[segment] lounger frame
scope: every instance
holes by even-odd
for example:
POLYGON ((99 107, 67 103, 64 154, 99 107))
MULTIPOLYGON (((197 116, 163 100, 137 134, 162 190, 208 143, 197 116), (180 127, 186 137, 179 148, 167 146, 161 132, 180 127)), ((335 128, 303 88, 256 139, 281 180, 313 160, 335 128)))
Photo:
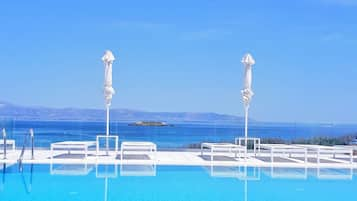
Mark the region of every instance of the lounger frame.
POLYGON ((262 144, 259 146, 263 149, 271 150, 270 151, 271 163, 274 163, 274 157, 276 153, 284 154, 288 154, 290 158, 292 155, 293 154, 303 154, 304 156, 304 162, 307 163, 307 148, 303 147, 296 146, 292 145, 280 144, 262 144))
POLYGON ((321 159, 321 155, 333 155, 333 158, 335 158, 336 154, 348 154, 350 157, 350 161, 349 161, 352 165, 353 161, 353 149, 351 148, 340 147, 330 146, 314 145, 296 144, 295 146, 303 147, 307 149, 309 153, 312 153, 317 155, 317 163, 319 164, 321 159))
POLYGON ((202 143, 201 146, 201 156, 203 156, 203 153, 205 148, 210 150, 211 161, 213 161, 214 153, 216 151, 233 153, 235 154, 235 158, 237 158, 237 154, 241 155, 240 154, 245 151, 246 147, 244 146, 239 145, 230 143, 202 143))
POLYGON ((122 142, 121 147, 121 152, 120 156, 122 161, 125 151, 149 151, 150 154, 154 153, 154 156, 156 160, 157 150, 157 146, 153 142, 135 141, 131 141, 133 142, 126 141, 128 142, 122 142))
POLYGON ((61 142, 53 143, 51 145, 51 159, 53 159, 53 154, 54 150, 67 150, 68 152, 68 154, 70 154, 72 149, 79 150, 83 150, 86 158, 88 157, 88 151, 89 147, 94 146, 96 146, 96 142, 94 141, 65 141, 61 142))

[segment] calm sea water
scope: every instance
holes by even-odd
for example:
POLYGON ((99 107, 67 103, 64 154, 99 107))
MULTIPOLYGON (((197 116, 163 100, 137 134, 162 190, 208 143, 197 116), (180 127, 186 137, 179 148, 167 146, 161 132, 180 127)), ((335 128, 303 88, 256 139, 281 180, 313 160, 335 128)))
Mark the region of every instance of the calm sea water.
POLYGON ((354 200, 357 183, 355 170, 349 169, 290 169, 282 168, 278 169, 264 168, 227 167, 171 166, 126 166, 105 167, 87 166, 83 165, 44 165, 24 166, 24 173, 19 173, 16 166, 8 168, 0 174, 0 201, 43 201, 47 200, 54 201, 148 201, 303 201, 331 201, 354 200))
MULTIPOLYGON (((195 144, 203 142, 218 142, 222 141, 233 142, 235 137, 239 136, 243 136, 244 128, 242 124, 232 125, 210 124, 198 124, 182 123, 167 127, 147 127, 129 126, 128 123, 111 123, 110 132, 113 134, 119 135, 120 141, 131 140, 148 141, 152 141, 162 148, 182 148, 187 147, 191 144, 195 144)), ((64 122, 59 121, 55 122, 33 121, 0 121, 0 127, 6 128, 8 133, 9 138, 14 138, 17 142, 18 146, 21 145, 24 139, 24 135, 28 133, 28 128, 33 128, 35 132, 35 146, 40 147, 47 147, 53 142, 69 140, 96 140, 96 135, 105 133, 105 122, 64 122)), ((357 125, 303 124, 284 124, 252 123, 249 128, 249 136, 265 138, 281 138, 287 140, 302 138, 308 138, 314 136, 338 136, 357 133, 357 125)))

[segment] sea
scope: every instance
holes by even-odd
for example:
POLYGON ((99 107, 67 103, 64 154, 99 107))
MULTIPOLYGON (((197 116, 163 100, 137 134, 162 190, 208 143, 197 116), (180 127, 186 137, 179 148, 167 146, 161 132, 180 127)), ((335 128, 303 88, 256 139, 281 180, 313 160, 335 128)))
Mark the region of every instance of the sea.
MULTIPOLYGON (((174 149, 194 147, 203 142, 234 142, 235 137, 244 137, 244 123, 233 124, 217 123, 205 123, 189 122, 171 123, 170 126, 133 126, 128 122, 110 122, 110 135, 119 135, 119 142, 126 141, 151 141, 157 144, 159 148, 165 148, 174 149)), ((7 138, 16 140, 17 146, 22 146, 26 141, 29 135, 29 129, 33 127, 35 138, 35 147, 49 147, 51 143, 62 141, 95 141, 97 135, 104 135, 106 130, 106 126, 105 122, 71 121, 30 121, 4 120, 0 122, 0 128, 5 128, 7 133, 7 138)), ((357 125, 321 124, 283 123, 268 123, 254 122, 249 125, 248 137, 270 138, 281 139, 288 141, 299 139, 308 139, 314 137, 334 137, 357 134, 357 125)))

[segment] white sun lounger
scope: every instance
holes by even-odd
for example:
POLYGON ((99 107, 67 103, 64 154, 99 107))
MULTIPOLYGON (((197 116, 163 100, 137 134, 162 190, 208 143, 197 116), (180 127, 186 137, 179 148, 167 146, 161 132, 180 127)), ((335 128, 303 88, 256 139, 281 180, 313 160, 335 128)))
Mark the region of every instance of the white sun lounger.
POLYGON ((294 154, 302 154, 304 155, 305 163, 307 162, 307 150, 305 147, 301 147, 292 145, 280 144, 262 144, 259 146, 263 149, 271 150, 270 151, 271 163, 275 162, 274 161, 274 159, 275 153, 286 154, 290 155, 288 156, 291 157, 293 153, 294 154))
POLYGON ((154 142, 136 141, 130 141, 132 142, 126 141, 128 142, 122 142, 121 147, 121 160, 123 160, 123 156, 125 151, 149 151, 150 154, 154 153, 156 159, 157 148, 156 144, 152 143, 154 142))
POLYGON ((0 146, 11 146, 13 152, 14 150, 15 152, 15 140, 6 139, 6 145, 4 145, 4 142, 1 138, 0 142, 0 146))
POLYGON ((201 146, 201 156, 203 156, 203 151, 206 147, 206 149, 210 149, 211 161, 213 161, 214 152, 217 151, 221 152, 225 152, 234 153, 236 158, 238 153, 239 155, 240 153, 245 151, 246 147, 244 146, 239 145, 230 143, 202 143, 201 146))
POLYGON ((317 163, 320 163, 321 155, 333 155, 333 158, 335 158, 336 154, 348 154, 350 157, 350 162, 352 165, 353 161, 353 150, 352 148, 344 147, 325 146, 319 145, 298 144, 297 144, 294 145, 297 146, 307 148, 308 152, 316 153, 317 157, 317 163))
POLYGON ((53 151, 56 150, 67 150, 69 155, 71 151, 72 150, 83 150, 85 155, 85 157, 86 159, 88 155, 88 151, 89 147, 94 146, 96 146, 96 142, 94 141, 64 141, 62 142, 52 143, 51 146, 51 159, 53 159, 53 151))

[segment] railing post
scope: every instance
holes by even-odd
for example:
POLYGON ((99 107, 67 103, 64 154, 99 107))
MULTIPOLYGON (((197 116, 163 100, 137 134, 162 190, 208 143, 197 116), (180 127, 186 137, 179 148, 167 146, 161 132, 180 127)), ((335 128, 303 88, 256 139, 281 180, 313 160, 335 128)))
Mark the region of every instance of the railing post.
POLYGON ((34 132, 32 128, 31 128, 29 132, 30 132, 31 144, 31 160, 34 160, 34 132))
POLYGON ((4 153, 3 159, 6 159, 7 158, 6 154, 7 156, 7 148, 6 135, 6 131, 4 127, 2 130, 3 139, 4 153))

